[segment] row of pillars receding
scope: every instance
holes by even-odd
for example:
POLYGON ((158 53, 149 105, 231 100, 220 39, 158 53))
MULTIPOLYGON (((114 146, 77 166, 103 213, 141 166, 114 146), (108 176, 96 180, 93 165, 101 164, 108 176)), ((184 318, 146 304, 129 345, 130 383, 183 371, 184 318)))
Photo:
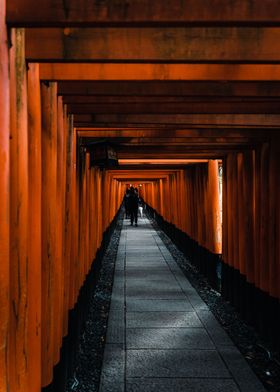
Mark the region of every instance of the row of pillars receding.
POLYGON ((11 48, 7 50, 6 33, 1 13, 0 78, 0 275, 0 392, 37 392, 52 382, 54 366, 59 362, 62 339, 67 334, 69 310, 73 309, 84 281, 102 241, 103 234, 110 225, 122 201, 122 185, 107 172, 90 166, 89 154, 77 148, 77 137, 72 117, 58 95, 56 82, 40 83, 38 64, 31 64, 26 68, 23 29, 12 29, 11 48))
POLYGON ((274 137, 265 142, 257 144, 254 148, 228 154, 222 163, 223 172, 222 179, 223 183, 222 192, 223 203, 221 224, 219 193, 219 173, 217 160, 210 160, 206 163, 192 165, 184 170, 179 170, 155 182, 143 185, 142 192, 147 203, 159 213, 166 221, 171 223, 194 239, 201 246, 216 254, 222 254, 223 261, 246 277, 247 282, 252 284, 275 298, 280 298, 280 288, 279 227, 280 223, 279 210, 279 170, 280 166, 279 137, 276 132, 274 137))
POLYGON ((222 161, 222 225, 220 215, 219 194, 218 161, 211 160, 207 163, 198 164, 177 172, 144 187, 144 196, 150 206, 168 223, 176 227, 174 238, 179 242, 180 232, 185 233, 195 244, 209 252, 209 260, 215 254, 219 254, 222 265, 222 294, 235 305, 245 318, 267 337, 279 346, 280 340, 277 330, 280 326, 280 210, 279 206, 280 196, 280 136, 276 131, 269 134, 265 141, 260 141, 250 148, 228 153, 222 161))
POLYGON ((209 162, 200 164, 190 165, 190 168, 177 170, 154 182, 143 185, 142 190, 143 196, 147 203, 161 215, 166 221, 171 223, 197 241, 200 245, 205 247, 211 251, 218 254, 222 253, 221 212, 221 207, 219 201, 219 173, 218 168, 219 164, 219 160, 209 160, 209 162))

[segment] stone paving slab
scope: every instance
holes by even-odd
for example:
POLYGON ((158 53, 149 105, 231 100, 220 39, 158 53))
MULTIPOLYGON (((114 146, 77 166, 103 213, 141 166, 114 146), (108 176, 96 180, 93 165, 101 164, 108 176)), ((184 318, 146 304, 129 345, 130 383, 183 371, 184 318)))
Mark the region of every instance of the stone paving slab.
POLYGON ((131 266, 135 266, 139 267, 139 265, 141 265, 143 269, 149 268, 150 266, 157 267, 167 267, 168 269, 168 266, 164 264, 163 263, 161 259, 153 258, 152 261, 148 258, 149 259, 144 258, 140 259, 135 259, 129 258, 131 259, 126 259, 126 265, 127 267, 131 266))
POLYGON ((137 254, 135 251, 135 254, 127 254, 126 257, 127 260, 134 260, 142 262, 144 260, 146 260, 148 262, 155 261, 159 261, 162 263, 166 263, 164 258, 160 252, 153 253, 151 252, 144 252, 140 250, 139 250, 137 254))
POLYGON ((151 281, 146 279, 138 280, 132 280, 134 281, 127 280, 126 285, 127 294, 129 294, 129 290, 143 290, 147 291, 152 290, 161 290, 166 291, 167 286, 168 287, 168 291, 172 291, 176 290, 180 292, 181 292, 180 287, 176 281, 171 275, 168 280, 155 280, 151 281))
POLYGON ((125 351, 123 345, 113 344, 106 344, 106 348, 104 354, 103 360, 102 371, 100 382, 99 392, 124 392, 125 364, 125 351))
POLYGON ((129 392, 239 392, 238 388, 234 381, 230 379, 207 379, 203 378, 195 379, 185 379, 179 378, 171 379, 166 378, 162 379, 158 378, 152 379, 139 379, 136 378, 132 379, 127 379, 126 386, 126 391, 129 392))
POLYGON ((240 388, 241 392, 265 392, 265 388, 262 385, 258 380, 246 361, 241 354, 237 348, 233 346, 234 347, 226 347, 219 349, 219 352, 232 374, 240 388))
POLYGON ((158 311, 154 312, 151 311, 147 312, 127 312, 126 317, 126 328, 160 328, 167 328, 171 327, 176 328, 184 328, 188 327, 197 328, 202 328, 203 326, 196 313, 194 312, 184 312, 172 311, 168 312, 162 311, 158 311))
POLYGON ((206 311, 202 310, 203 311, 197 311, 197 314, 202 323, 211 337, 216 347, 233 346, 233 342, 214 316, 210 310, 206 311))
POLYGON ((106 336, 106 343, 124 344, 125 342, 125 320, 124 307, 122 310, 118 309, 112 309, 109 316, 107 333, 106 336))
POLYGON ((214 346, 206 331, 202 328, 126 328, 126 347, 129 349, 147 349, 151 348, 154 349, 187 349, 185 350, 194 349, 207 350, 214 349, 214 346))
POLYGON ((130 277, 126 276, 126 287, 136 285, 136 286, 140 285, 144 282, 151 285, 156 284, 154 285, 158 286, 162 284, 168 285, 166 284, 175 285, 177 284, 177 288, 178 286, 177 282, 175 278, 169 274, 164 275, 164 274, 159 278, 155 273, 149 274, 149 273, 144 276, 136 277, 130 277))
POLYGON ((155 280, 167 278, 169 279, 170 277, 170 272, 168 268, 160 269, 155 268, 153 269, 149 268, 149 270, 143 269, 144 268, 139 268, 139 264, 138 267, 126 269, 126 278, 128 282, 131 279, 144 279, 155 280))
POLYGON ((126 271, 128 271, 131 269, 140 270, 139 266, 141 266, 141 270, 149 271, 154 272, 158 271, 159 273, 162 271, 169 272, 170 274, 170 271, 167 265, 160 263, 151 261, 150 263, 146 263, 143 267, 143 262, 142 264, 139 262, 131 262, 126 264, 126 271))
POLYGON ((181 291, 177 289, 169 289, 167 286, 166 290, 162 289, 158 289, 151 287, 149 288, 151 289, 146 289, 144 292, 142 289, 132 288, 128 288, 126 292, 127 296, 131 298, 144 299, 184 299, 186 298, 185 294, 181 291))
POLYGON ((111 298, 110 309, 111 310, 115 310, 119 309, 121 312, 124 308, 125 304, 124 300, 124 296, 122 295, 115 295, 111 298))
POLYGON ((163 312, 171 310, 175 312, 180 311, 193 311, 193 307, 187 299, 179 300, 172 300, 174 299, 168 300, 161 299, 155 300, 153 299, 151 300, 127 298, 126 301, 127 311, 129 312, 133 311, 134 312, 163 312))
POLYGON ((149 349, 141 350, 127 350, 126 377, 172 377, 178 378, 181 377, 197 377, 230 378, 231 376, 222 360, 217 352, 213 350, 161 350, 149 349))
POLYGON ((128 220, 124 222, 115 268, 115 277, 113 287, 100 386, 99 392, 234 392, 264 392, 265 390, 229 337, 187 279, 147 219, 139 219, 139 227, 131 227, 128 220))

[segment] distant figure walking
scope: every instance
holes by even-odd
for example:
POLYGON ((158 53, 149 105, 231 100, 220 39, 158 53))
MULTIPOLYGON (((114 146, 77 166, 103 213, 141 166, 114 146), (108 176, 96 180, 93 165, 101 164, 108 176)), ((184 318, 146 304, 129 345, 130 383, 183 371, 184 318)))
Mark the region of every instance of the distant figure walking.
POLYGON ((139 198, 139 213, 141 218, 143 217, 143 213, 144 203, 143 199, 140 197, 139 198))
POLYGON ((130 215, 129 206, 130 189, 128 188, 127 187, 126 192, 124 198, 125 215, 125 218, 128 219, 130 215))
POLYGON ((128 200, 128 207, 130 215, 131 225, 132 226, 135 221, 135 226, 138 226, 137 222, 138 220, 138 205, 139 201, 138 192, 137 188, 130 187, 130 192, 128 200))

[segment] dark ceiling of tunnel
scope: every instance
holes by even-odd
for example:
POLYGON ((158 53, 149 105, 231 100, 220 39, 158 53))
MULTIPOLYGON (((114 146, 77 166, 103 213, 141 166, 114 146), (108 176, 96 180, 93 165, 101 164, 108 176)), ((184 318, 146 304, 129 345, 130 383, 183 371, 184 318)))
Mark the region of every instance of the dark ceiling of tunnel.
MULTIPOLYGON (((235 6, 229 14, 229 3, 219 19, 213 18, 212 7, 206 9, 201 20, 200 11, 194 21, 191 15, 198 10, 198 4, 192 1, 192 12, 184 10, 171 20, 166 12, 166 8, 159 5, 154 19, 153 14, 155 10, 151 4, 145 11, 138 9, 127 16, 122 4, 114 12, 116 20, 104 15, 98 15, 90 8, 82 17, 83 23, 77 22, 81 16, 78 9, 72 9, 67 24, 58 8, 51 16, 47 9, 42 18, 45 22, 40 28, 34 28, 38 22, 38 16, 31 14, 29 22, 24 16, 24 8, 19 19, 18 11, 10 5, 8 11, 9 21, 21 19, 26 31, 26 61, 40 63, 40 76, 42 80, 58 81, 57 90, 67 107, 67 113, 72 114, 80 145, 87 148, 104 141, 113 145, 122 164, 128 166, 130 160, 139 160, 139 166, 155 168, 150 162, 157 159, 187 159, 191 160, 222 159, 229 153, 253 148, 278 129, 280 108, 280 82, 278 66, 280 59, 280 33, 278 25, 268 26, 266 20, 271 20, 272 14, 265 18, 267 10, 258 1, 258 7, 254 8, 254 24, 251 15, 241 14, 235 6), (143 18, 141 22, 137 19, 141 14, 143 18)), ((171 162, 164 161, 156 164, 168 166, 171 162)))

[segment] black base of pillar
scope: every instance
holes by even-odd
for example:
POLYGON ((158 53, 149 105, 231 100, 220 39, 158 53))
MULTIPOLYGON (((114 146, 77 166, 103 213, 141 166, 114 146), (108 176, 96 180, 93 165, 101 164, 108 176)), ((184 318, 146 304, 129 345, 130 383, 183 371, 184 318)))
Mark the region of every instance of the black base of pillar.
POLYGON ((253 284, 246 281, 246 277, 236 270, 224 263, 222 263, 222 286, 221 295, 227 300, 238 310, 241 316, 246 322, 257 330, 263 338, 275 346, 275 350, 280 349, 280 303, 278 299, 272 297, 254 286, 253 284))
POLYGON ((150 216, 156 221, 158 225, 168 236, 174 243, 178 248, 199 271, 202 274, 206 277, 212 287, 217 291, 221 286, 221 263, 219 254, 214 254, 207 249, 201 246, 184 232, 179 229, 173 224, 166 221, 154 210, 151 207, 147 206, 147 211, 150 216))

